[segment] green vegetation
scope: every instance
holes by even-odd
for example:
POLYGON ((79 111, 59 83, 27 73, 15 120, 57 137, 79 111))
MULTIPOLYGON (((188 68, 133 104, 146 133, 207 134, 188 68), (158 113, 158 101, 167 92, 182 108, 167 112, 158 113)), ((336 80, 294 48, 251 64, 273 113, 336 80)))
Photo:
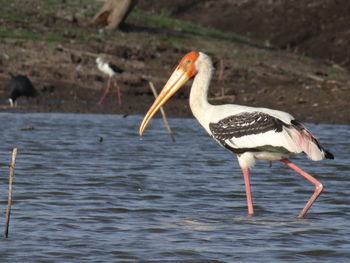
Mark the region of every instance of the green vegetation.
POLYGON ((248 42, 252 42, 248 38, 232 33, 223 32, 214 28, 210 27, 206 27, 188 22, 180 20, 170 17, 170 12, 163 11, 159 14, 149 12, 136 8, 135 8, 131 14, 131 18, 142 20, 143 23, 147 25, 162 28, 175 30, 191 35, 200 36, 206 39, 211 40, 222 40, 231 41, 248 42))
MULTIPOLYGON (((28 3, 23 3, 18 0, 3 0, 2 6, 5 11, 0 13, 0 19, 13 22, 24 22, 29 20, 33 21, 37 21, 37 28, 20 28, 22 29, 11 28, 6 22, 1 26, 0 33, 0 38, 11 38, 29 40, 56 41, 64 41, 66 35, 74 35, 77 42, 82 42, 93 39, 100 39, 98 30, 92 30, 88 27, 71 27, 68 29, 54 29, 49 32, 42 32, 41 25, 42 21, 49 21, 55 19, 61 19, 57 15, 58 10, 63 10, 68 16, 78 14, 89 20, 96 12, 99 8, 101 4, 93 0, 72 0, 68 2, 53 0, 32 1, 28 3), (30 5, 34 13, 28 14, 23 11, 28 9, 14 8, 20 4, 30 5), (86 39, 89 34, 90 38, 86 39)), ((222 32, 216 29, 202 26, 172 18, 170 11, 164 10, 159 14, 154 13, 135 8, 131 14, 129 20, 150 27, 158 29, 169 30, 173 32, 170 42, 168 36, 164 37, 160 33, 159 38, 160 42, 164 41, 172 43, 176 46, 180 46, 185 43, 180 35, 197 36, 209 41, 223 40, 237 42, 251 42, 246 38, 242 37, 235 34, 222 32)))
POLYGON ((15 29, 2 26, 0 26, 0 37, 3 38, 15 39, 30 40, 34 41, 37 40, 52 42, 53 41, 59 41, 62 39, 61 38, 52 34, 47 34, 43 35, 38 33, 22 29, 15 29))

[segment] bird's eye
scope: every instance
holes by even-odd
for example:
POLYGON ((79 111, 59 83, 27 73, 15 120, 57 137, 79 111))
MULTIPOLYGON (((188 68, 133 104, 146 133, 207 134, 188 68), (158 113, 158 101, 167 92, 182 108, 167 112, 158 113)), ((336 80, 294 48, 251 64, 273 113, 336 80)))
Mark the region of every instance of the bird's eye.
POLYGON ((189 59, 185 61, 187 62, 185 63, 190 64, 191 62, 191 60, 189 59))

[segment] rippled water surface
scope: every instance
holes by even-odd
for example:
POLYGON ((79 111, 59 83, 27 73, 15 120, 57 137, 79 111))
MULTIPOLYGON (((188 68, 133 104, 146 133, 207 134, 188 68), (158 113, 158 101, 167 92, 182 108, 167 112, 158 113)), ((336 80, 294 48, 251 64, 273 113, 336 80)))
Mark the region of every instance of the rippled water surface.
POLYGON ((335 155, 337 159, 312 162, 301 155, 292 159, 295 163, 317 177, 325 186, 325 191, 310 210, 306 219, 295 218, 313 191, 313 187, 283 164, 276 162, 270 167, 268 163, 260 161, 252 171, 252 187, 256 216, 246 220, 246 205, 243 179, 235 157, 215 143, 193 119, 171 119, 170 123, 176 134, 176 143, 172 142, 166 133, 160 119, 154 119, 142 138, 137 133, 142 116, 94 115, 60 114, 27 114, 1 113, 0 175, 0 230, 3 230, 7 195, 8 168, 12 147, 19 147, 15 172, 14 201, 8 239, 0 238, 0 262, 350 262, 350 170, 349 165, 350 127, 342 125, 307 125, 335 155))

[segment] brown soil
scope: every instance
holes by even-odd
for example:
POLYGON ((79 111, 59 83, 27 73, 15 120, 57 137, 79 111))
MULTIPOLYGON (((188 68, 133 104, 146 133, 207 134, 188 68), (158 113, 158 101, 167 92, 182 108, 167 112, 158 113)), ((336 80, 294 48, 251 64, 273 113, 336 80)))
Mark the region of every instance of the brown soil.
MULTIPOLYGON (((0 106, 3 111, 73 112, 84 113, 144 114, 153 101, 153 96, 148 86, 147 80, 151 80, 158 89, 163 85, 176 63, 188 50, 163 43, 140 44, 136 37, 134 41, 121 39, 104 41, 91 41, 83 44, 74 41, 74 35, 67 34, 65 43, 53 44, 45 42, 3 38, 0 43, 0 106), (117 78, 122 90, 123 104, 118 106, 114 89, 107 97, 102 105, 97 104, 99 98, 108 81, 96 68, 95 59, 99 53, 127 71, 117 78), (33 99, 19 98, 17 109, 10 109, 7 102, 9 92, 6 86, 9 72, 27 74, 40 92, 40 97, 33 99)), ((290 54, 272 50, 282 57, 279 63, 257 60, 252 71, 250 67, 239 66, 233 61, 219 55, 211 54, 217 67, 220 60, 225 61, 221 80, 217 73, 214 77, 211 91, 209 95, 214 103, 228 102, 252 106, 269 107, 287 111, 302 121, 349 124, 350 78, 347 69, 338 64, 332 64, 330 68, 342 73, 338 77, 330 76, 316 62, 299 67, 297 71, 287 65, 290 54), (221 96, 223 90, 226 96, 222 99, 214 99, 221 96)), ((205 1, 204 6, 197 5, 200 1, 177 1, 176 16, 193 20, 201 23, 216 26, 223 29, 240 28, 242 32, 253 32, 248 28, 244 28, 244 21, 251 21, 250 28, 259 25, 259 33, 267 23, 266 35, 256 35, 257 39, 268 39, 280 46, 288 45, 287 41, 282 45, 275 39, 283 39, 276 36, 267 38, 268 33, 274 32, 276 25, 292 23, 284 17, 284 13, 273 12, 272 5, 269 10, 276 14, 272 21, 259 23, 255 21, 266 21, 265 17, 266 13, 258 13, 257 5, 249 4, 255 1, 216 1, 221 3, 217 6, 214 1, 205 1), (246 20, 229 24, 226 19, 232 6, 236 8, 234 14, 247 14, 246 20), (205 15, 208 11, 217 15, 210 21, 205 15)), ((90 27, 87 22, 69 18, 57 19, 50 17, 42 17, 40 23, 37 19, 22 21, 0 21, 10 26, 39 29, 38 22, 43 35, 54 28, 83 26, 96 33, 100 28, 90 27)), ((175 96, 175 100, 167 104, 166 110, 169 116, 184 117, 191 116, 187 100, 190 88, 185 88, 175 96)), ((149 27, 137 24, 137 20, 129 20, 127 31, 115 33, 120 35, 138 32, 143 39, 160 33, 149 27)), ((300 13, 299 19, 293 16, 289 18, 300 22, 306 14, 300 13)), ((327 29, 331 28, 331 20, 327 22, 327 29)), ((347 50, 342 55, 345 60, 348 55, 347 50)), ((319 17, 323 14, 324 9, 320 9, 319 17)), ((295 4, 291 10, 300 8, 295 4)), ((335 57, 327 57, 328 61, 335 59, 335 57)), ((143 7, 145 1, 140 1, 140 6, 143 7)), ((293 47, 300 48, 296 41, 293 47)), ((341 22, 335 20, 334 26, 341 22)), ((170 8, 170 5, 158 8, 170 8)), ((295 33, 301 33, 296 28, 295 33)), ((28 10, 29 14, 35 10, 28 10)), ((291 12, 296 16, 298 12, 291 12)), ((182 34, 180 30, 177 34, 182 34)))
POLYGON ((338 65, 350 68, 350 1, 346 0, 311 0, 307 1, 293 0, 285 1, 231 0, 186 0, 170 1, 140 0, 140 5, 144 8, 148 8, 158 12, 166 10, 178 18, 213 27, 226 31, 234 32, 241 35, 245 35, 265 43, 267 42, 274 46, 279 48, 293 50, 299 53, 316 58, 320 58, 329 63, 337 63, 338 65))

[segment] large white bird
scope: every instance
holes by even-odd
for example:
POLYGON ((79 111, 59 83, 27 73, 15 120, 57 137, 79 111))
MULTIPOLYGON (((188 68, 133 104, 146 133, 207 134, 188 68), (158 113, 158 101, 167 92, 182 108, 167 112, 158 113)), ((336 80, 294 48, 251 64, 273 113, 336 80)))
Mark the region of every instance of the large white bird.
POLYGON ((101 57, 97 57, 96 61, 98 69, 105 74, 109 76, 107 86, 98 103, 99 104, 101 104, 108 93, 109 93, 112 81, 116 89, 118 99, 118 103, 120 106, 121 102, 121 96, 120 87, 117 82, 115 78, 118 73, 123 73, 123 70, 118 67, 114 64, 105 62, 103 58, 101 57))
POLYGON ((321 193, 323 189, 323 185, 313 177, 298 167, 287 158, 294 154, 305 153, 310 160, 317 161, 327 158, 334 159, 333 154, 323 148, 315 137, 307 130, 305 126, 296 120, 289 113, 271 109, 250 107, 232 104, 218 105, 212 105, 208 102, 207 95, 209 86, 213 73, 213 68, 211 59, 205 53, 193 51, 184 56, 142 121, 139 132, 142 135, 148 123, 157 111, 175 92, 183 86, 188 79, 194 77, 193 83, 190 94, 190 107, 194 116, 204 128, 217 142, 237 156, 239 164, 242 170, 245 184, 248 208, 248 217, 252 216, 254 212, 250 184, 250 169, 255 163, 256 158, 271 161, 280 160, 314 185, 315 189, 310 199, 299 214, 298 218, 303 218, 311 206, 321 193))

